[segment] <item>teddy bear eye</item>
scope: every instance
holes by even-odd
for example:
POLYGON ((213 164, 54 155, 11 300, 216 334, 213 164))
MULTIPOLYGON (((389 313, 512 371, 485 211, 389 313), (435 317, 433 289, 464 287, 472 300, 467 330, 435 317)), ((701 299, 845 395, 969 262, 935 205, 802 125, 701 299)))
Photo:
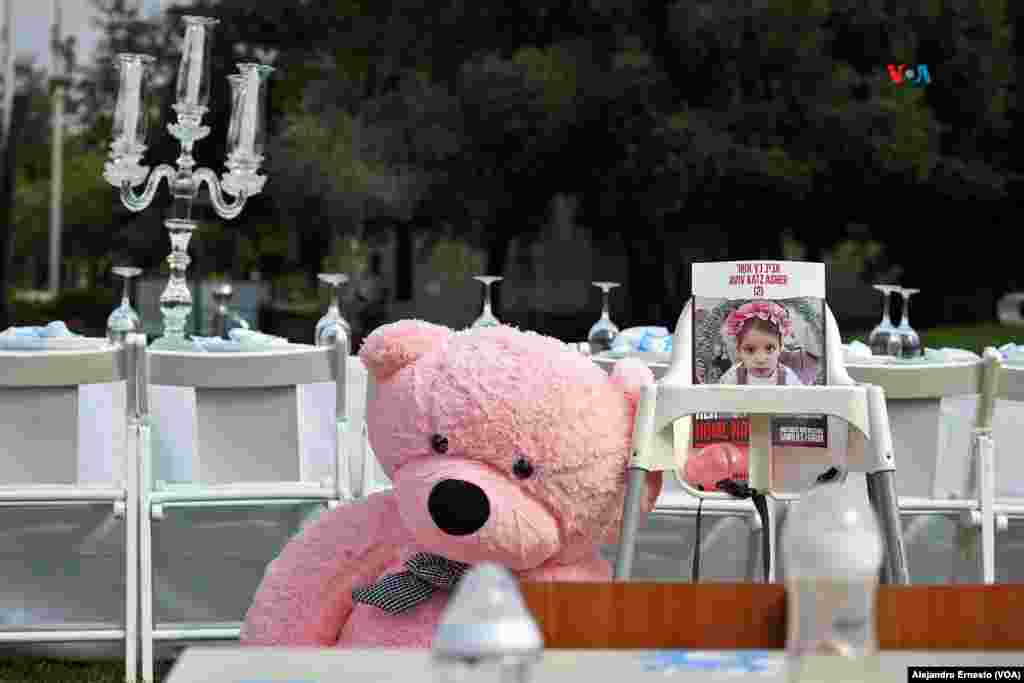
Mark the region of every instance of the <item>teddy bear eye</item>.
POLYGON ((431 438, 431 446, 434 451, 440 454, 443 454, 447 452, 449 444, 447 437, 440 434, 434 434, 431 438))
POLYGON ((515 476, 520 479, 526 479, 532 476, 534 472, 534 467, 527 458, 521 456, 514 462, 512 470, 515 476))

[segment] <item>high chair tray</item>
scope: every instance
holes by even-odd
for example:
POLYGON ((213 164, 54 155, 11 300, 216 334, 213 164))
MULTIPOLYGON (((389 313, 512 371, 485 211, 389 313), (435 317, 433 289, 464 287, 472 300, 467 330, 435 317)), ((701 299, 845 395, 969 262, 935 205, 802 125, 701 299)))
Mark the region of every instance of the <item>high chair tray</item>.
POLYGON ((859 385, 837 386, 688 385, 661 384, 656 386, 657 395, 654 430, 660 431, 678 418, 699 413, 720 413, 774 415, 824 414, 841 418, 866 435, 870 435, 867 393, 868 387, 859 385))

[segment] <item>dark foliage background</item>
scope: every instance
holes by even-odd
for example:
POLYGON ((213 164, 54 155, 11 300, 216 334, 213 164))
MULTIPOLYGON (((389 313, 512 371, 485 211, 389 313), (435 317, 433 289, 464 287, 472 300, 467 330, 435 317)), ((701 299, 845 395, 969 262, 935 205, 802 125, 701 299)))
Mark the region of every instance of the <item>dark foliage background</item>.
MULTIPOLYGON (((927 292, 914 301, 919 326, 992 318, 995 297, 1022 286, 1011 237, 1021 218, 1022 123, 1019 84, 1023 8, 1008 0, 715 0, 532 0, 511 5, 501 0, 278 0, 198 0, 186 12, 219 17, 212 73, 228 74, 236 62, 259 59, 276 66, 270 96, 267 190, 230 227, 211 219, 195 242, 193 270, 237 276, 256 269, 270 277, 301 271, 307 284, 346 238, 394 234, 400 269, 396 288, 408 291, 414 242, 458 238, 485 250, 488 273, 503 274, 510 242, 539 236, 556 195, 575 198, 578 222, 595 236, 622 235, 630 268, 620 315, 623 322, 672 321, 689 291, 688 266, 691 258, 858 258, 864 281, 899 280, 927 292), (885 68, 888 63, 927 64, 932 81, 925 88, 892 83, 885 68), (956 309, 943 303, 966 294, 973 305, 956 309)), ((88 66, 77 74, 73 107, 83 126, 67 142, 66 256, 104 286, 108 265, 120 259, 158 270, 168 250, 158 210, 129 216, 100 177, 117 85, 112 60, 119 51, 144 51, 160 58, 152 109, 157 121, 168 120, 182 28, 178 8, 154 21, 141 21, 128 0, 94 0, 102 15, 105 38, 88 66)), ((45 82, 25 66, 32 121, 18 141, 16 184, 7 229, 16 257, 0 273, 3 282, 40 281, 24 264, 45 251, 48 163, 45 82)), ((208 121, 218 132, 227 128, 227 81, 217 76, 208 121)), ((198 162, 220 169, 225 138, 215 133, 197 147, 198 162)), ((153 125, 152 159, 174 159, 177 146, 161 125, 153 125)))

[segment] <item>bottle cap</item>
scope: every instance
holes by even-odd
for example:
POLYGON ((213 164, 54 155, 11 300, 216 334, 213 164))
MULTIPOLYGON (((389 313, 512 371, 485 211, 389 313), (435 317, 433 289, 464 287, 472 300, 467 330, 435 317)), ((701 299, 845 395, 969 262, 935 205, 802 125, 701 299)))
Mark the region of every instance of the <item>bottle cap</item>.
POLYGON ((543 650, 543 638, 538 625, 525 606, 515 577, 507 570, 493 563, 483 563, 472 568, 460 581, 443 614, 434 636, 432 650, 435 657, 456 658, 481 658, 532 655, 539 655, 543 650))

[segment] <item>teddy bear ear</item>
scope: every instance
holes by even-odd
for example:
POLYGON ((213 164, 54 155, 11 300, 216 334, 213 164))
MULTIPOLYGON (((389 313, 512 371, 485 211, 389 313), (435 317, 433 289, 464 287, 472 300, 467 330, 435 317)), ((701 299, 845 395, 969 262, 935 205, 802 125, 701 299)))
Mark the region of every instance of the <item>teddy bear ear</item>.
POLYGON ((613 367, 610 377, 613 383, 617 385, 625 394, 632 410, 636 409, 643 386, 654 383, 654 375, 647 365, 638 359, 630 358, 624 358, 617 362, 613 367))
POLYGON ((419 320, 404 320, 384 325, 374 330, 364 341, 359 352, 360 358, 377 381, 381 381, 389 377, 404 367, 414 362, 431 350, 446 342, 453 332, 450 328, 419 320))

